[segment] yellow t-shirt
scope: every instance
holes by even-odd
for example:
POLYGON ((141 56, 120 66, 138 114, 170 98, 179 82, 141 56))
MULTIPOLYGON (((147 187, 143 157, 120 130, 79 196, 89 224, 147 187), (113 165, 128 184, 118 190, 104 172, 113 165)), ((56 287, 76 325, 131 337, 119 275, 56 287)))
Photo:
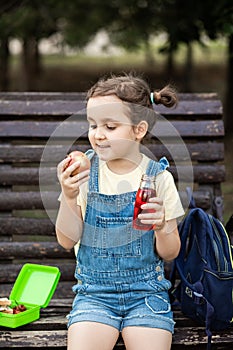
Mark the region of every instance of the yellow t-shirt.
MULTIPOLYGON (((138 167, 129 173, 120 175, 113 172, 107 166, 106 162, 99 160, 99 192, 108 195, 125 193, 126 192, 136 191, 138 189, 142 175, 146 173, 146 170, 150 159, 142 153, 142 160, 138 167)), ((172 174, 166 170, 157 175, 156 180, 156 188, 157 196, 163 200, 165 208, 165 219, 169 220, 180 217, 184 215, 184 211, 174 181, 172 174)), ((80 186, 80 192, 77 198, 77 203, 81 208, 83 219, 85 216, 87 198, 88 186, 89 184, 85 183, 80 186)))

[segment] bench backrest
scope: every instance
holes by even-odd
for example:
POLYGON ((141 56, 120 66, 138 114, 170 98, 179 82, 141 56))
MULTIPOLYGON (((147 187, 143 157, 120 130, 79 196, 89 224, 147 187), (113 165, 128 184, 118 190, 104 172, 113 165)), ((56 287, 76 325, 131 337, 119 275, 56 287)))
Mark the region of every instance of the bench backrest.
MULTIPOLYGON (((54 265, 60 268, 62 275, 57 291, 57 297, 63 297, 68 295, 70 291, 70 285, 74 280, 73 276, 75 260, 73 251, 66 251, 57 244, 55 236, 54 223, 58 207, 58 198, 60 190, 56 175, 56 166, 59 161, 64 158, 70 148, 85 151, 90 147, 87 138, 87 124, 85 118, 85 95, 81 93, 0 93, 0 229, 0 296, 8 296, 13 283, 22 265, 26 262, 40 263, 54 265)), ((146 141, 144 149, 158 159, 165 155, 170 163, 170 170, 180 185, 179 192, 183 203, 187 202, 185 187, 190 182, 189 162, 191 158, 193 168, 194 180, 194 195, 197 205, 221 218, 222 214, 222 204, 221 183, 225 178, 223 137, 224 131, 221 103, 215 94, 181 94, 179 106, 175 109, 166 109, 156 105, 156 110, 164 116, 165 120, 161 119, 146 141), (176 129, 181 136, 189 152, 184 152, 182 144, 176 137, 176 129)))

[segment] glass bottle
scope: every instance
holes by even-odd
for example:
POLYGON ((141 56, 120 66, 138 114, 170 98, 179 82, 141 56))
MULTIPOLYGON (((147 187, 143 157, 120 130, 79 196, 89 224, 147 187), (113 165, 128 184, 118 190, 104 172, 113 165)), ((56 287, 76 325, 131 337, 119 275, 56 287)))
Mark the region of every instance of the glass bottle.
POLYGON ((138 219, 138 215, 143 211, 143 213, 154 212, 152 211, 155 211, 150 209, 146 210, 141 209, 141 205, 145 204, 145 203, 149 202, 149 198, 156 197, 155 182, 155 176, 144 174, 143 174, 141 179, 140 186, 137 192, 136 197, 134 208, 133 224, 133 228, 140 230, 151 230, 153 229, 153 225, 149 224, 144 224, 138 219))

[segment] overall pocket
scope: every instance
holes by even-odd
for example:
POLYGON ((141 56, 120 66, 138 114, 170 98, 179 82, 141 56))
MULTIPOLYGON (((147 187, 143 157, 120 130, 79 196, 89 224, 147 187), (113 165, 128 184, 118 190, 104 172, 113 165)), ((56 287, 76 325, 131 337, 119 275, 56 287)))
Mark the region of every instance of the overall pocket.
POLYGON ((146 297, 145 302, 147 306, 153 313, 158 314, 166 314, 170 312, 171 312, 171 306, 169 301, 168 300, 167 293, 160 293, 160 295, 153 295, 146 297))
POLYGON ((140 231, 137 231, 132 228, 132 218, 126 217, 113 217, 115 218, 98 216, 96 218, 96 225, 93 238, 93 243, 92 252, 94 256, 103 257, 110 257, 114 258, 123 257, 137 257, 141 256, 141 246, 142 244, 140 231))

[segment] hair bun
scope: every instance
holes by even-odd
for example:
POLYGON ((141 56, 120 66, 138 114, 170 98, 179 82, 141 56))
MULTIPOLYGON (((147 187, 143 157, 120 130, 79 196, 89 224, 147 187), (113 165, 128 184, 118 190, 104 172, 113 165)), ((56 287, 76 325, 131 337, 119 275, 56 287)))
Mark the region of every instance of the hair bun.
POLYGON ((156 92, 155 90, 154 95, 154 103, 156 104, 160 104, 161 102, 161 93, 160 92, 156 92))
POLYGON ((172 86, 168 85, 159 91, 155 91, 153 95, 154 95, 154 103, 157 104, 161 104, 165 106, 166 107, 170 108, 177 105, 178 101, 176 90, 172 87, 172 86))

